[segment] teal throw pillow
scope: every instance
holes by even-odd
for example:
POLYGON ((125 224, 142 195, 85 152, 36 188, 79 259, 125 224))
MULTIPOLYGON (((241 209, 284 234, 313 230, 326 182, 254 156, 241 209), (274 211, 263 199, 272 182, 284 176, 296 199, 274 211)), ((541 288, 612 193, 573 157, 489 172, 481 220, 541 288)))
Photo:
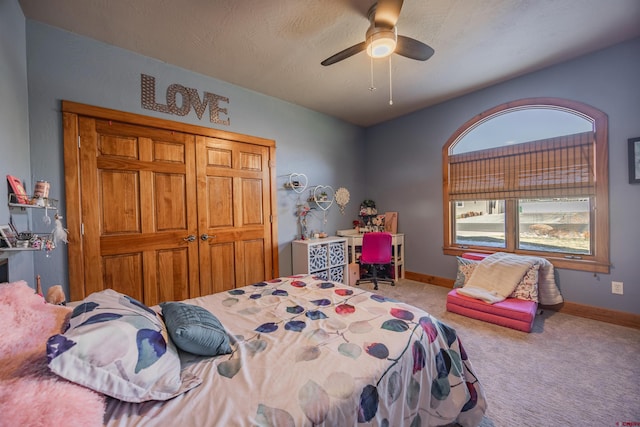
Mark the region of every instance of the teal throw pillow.
POLYGON ((210 312, 203 307, 179 302, 168 302, 160 304, 170 338, 179 349, 193 354, 205 356, 213 356, 231 353, 229 337, 220 321, 210 312))

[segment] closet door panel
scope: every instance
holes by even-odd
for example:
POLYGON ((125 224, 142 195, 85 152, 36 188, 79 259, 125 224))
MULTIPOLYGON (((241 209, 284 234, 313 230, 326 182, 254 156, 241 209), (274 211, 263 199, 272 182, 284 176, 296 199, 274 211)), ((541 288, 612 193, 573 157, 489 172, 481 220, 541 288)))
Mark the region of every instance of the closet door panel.
POLYGON ((113 284, 110 288, 139 300, 142 301, 144 296, 143 289, 139 286, 143 279, 143 266, 142 255, 139 253, 125 254, 113 256, 106 256, 102 258, 102 266, 103 282, 113 284))
POLYGON ((179 230, 188 231, 188 223, 187 216, 188 212, 186 196, 187 192, 185 176, 180 174, 154 173, 154 188, 152 193, 156 195, 155 200, 155 209, 152 211, 156 213, 155 231, 159 232, 179 230))
POLYGON ((242 217, 242 226, 256 226, 260 227, 264 224, 263 209, 264 202, 263 199, 263 185, 264 183, 262 179, 246 178, 241 179, 242 197, 242 217))
POLYGON ((233 141, 206 137, 197 137, 196 143, 197 151, 196 155, 199 187, 203 190, 198 192, 199 230, 201 237, 200 265, 211 265, 211 272, 205 275, 201 274, 202 288, 227 290, 272 278, 271 227, 269 214, 271 210, 270 189, 269 150, 265 147, 233 141), (233 249, 233 254, 214 260, 217 251, 202 249, 202 246, 227 245, 233 249), (251 261, 251 265, 247 265, 246 261, 251 261), (233 271, 233 280, 229 277, 233 271))
POLYGON ((233 178, 225 176, 206 176, 206 188, 207 194, 206 198, 209 202, 205 208, 206 214, 206 220, 207 228, 226 227, 233 227, 233 178))
POLYGON ((207 245, 204 245, 209 254, 210 264, 201 268, 208 270, 210 286, 210 293, 222 292, 236 287, 236 276, 235 272, 237 263, 235 257, 235 248, 233 242, 226 242, 207 245))
POLYGON ((127 290, 127 294, 136 297, 150 306, 165 300, 183 299, 200 295, 198 260, 195 160, 194 139, 191 135, 89 118, 80 118, 81 128, 86 130, 81 135, 81 157, 89 161, 87 168, 81 171, 83 209, 82 218, 85 225, 85 280, 91 284, 91 292, 108 288, 127 290), (96 273, 95 265, 103 267, 96 273))
POLYGON ((160 250, 156 252, 156 262, 155 269, 157 273, 155 279, 151 284, 156 283, 157 301, 180 301, 191 297, 188 287, 186 285, 189 281, 189 253, 185 247, 180 249, 160 250))
POLYGON ((101 209, 100 215, 102 235, 114 235, 122 233, 138 233, 141 231, 140 214, 140 193, 139 174, 135 171, 101 170, 99 174, 99 178, 100 200, 99 205, 101 209))
POLYGON ((265 280, 267 278, 264 275, 265 268, 264 257, 264 244, 263 239, 256 239, 252 240, 246 240, 241 243, 242 258, 243 260, 242 264, 244 279, 247 284, 257 283, 265 280))

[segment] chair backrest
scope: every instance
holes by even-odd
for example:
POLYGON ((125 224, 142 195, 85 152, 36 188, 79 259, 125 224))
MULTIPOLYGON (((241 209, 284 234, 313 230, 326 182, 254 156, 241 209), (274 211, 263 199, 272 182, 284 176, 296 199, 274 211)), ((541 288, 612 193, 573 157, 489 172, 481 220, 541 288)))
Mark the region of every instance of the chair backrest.
POLYGON ((362 250, 360 261, 365 264, 387 264, 391 263, 392 255, 392 236, 390 233, 382 232, 368 232, 363 235, 362 250))

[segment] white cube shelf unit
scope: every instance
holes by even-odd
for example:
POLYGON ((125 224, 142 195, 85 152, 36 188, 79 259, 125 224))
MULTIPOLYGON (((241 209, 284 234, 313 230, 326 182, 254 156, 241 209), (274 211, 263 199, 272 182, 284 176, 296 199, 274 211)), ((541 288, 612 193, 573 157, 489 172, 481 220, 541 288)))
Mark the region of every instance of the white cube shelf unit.
POLYGON ((342 237, 330 237, 306 240, 294 240, 292 243, 292 254, 293 274, 312 274, 322 279, 338 282, 346 283, 347 260, 347 239, 342 237))

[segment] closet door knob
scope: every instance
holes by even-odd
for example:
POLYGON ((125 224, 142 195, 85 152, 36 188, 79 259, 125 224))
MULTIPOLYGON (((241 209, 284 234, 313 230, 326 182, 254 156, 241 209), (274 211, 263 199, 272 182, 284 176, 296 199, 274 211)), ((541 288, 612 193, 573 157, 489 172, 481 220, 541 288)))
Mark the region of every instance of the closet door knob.
POLYGON ((196 240, 196 237, 194 235, 190 235, 182 239, 185 241, 188 242, 192 242, 196 240))
POLYGON ((208 234, 204 233, 206 234, 202 234, 201 236, 201 240, 204 241, 208 240, 209 237, 208 234))

